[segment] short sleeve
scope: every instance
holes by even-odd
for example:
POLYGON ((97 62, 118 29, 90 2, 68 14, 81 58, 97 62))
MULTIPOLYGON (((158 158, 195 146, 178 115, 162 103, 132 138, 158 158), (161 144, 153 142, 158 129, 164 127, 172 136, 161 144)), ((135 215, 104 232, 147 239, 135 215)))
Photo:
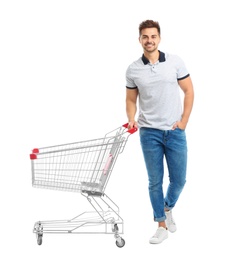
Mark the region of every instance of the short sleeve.
POLYGON ((131 66, 129 66, 126 71, 126 88, 133 89, 137 88, 136 84, 135 84, 133 79, 132 74, 130 67, 131 66))
POLYGON ((189 75, 189 73, 185 65, 185 64, 181 58, 177 57, 177 80, 181 80, 187 78, 189 75))

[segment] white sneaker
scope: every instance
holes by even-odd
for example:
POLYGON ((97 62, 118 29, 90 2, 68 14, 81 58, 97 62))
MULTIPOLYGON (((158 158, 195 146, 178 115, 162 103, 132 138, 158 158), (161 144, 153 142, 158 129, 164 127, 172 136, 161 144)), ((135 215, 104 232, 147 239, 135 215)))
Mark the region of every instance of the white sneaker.
POLYGON ((172 215, 172 211, 171 210, 169 211, 165 211, 166 218, 165 222, 167 227, 169 231, 173 233, 174 232, 177 230, 176 224, 172 215))
POLYGON ((168 233, 167 229, 163 228, 164 227, 159 227, 153 237, 150 238, 149 242, 152 244, 156 244, 160 243, 164 240, 168 238, 168 233))

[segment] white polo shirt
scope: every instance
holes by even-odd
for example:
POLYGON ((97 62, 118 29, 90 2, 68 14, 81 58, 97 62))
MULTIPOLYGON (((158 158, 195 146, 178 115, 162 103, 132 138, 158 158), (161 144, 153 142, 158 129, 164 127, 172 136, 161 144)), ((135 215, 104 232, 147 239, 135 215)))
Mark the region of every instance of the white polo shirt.
POLYGON ((181 120, 182 114, 182 106, 178 81, 189 77, 189 74, 184 63, 181 58, 176 55, 169 54, 159 51, 159 59, 155 64, 151 64, 147 58, 144 55, 140 58, 132 63, 128 68, 126 72, 126 87, 129 89, 138 89, 139 97, 139 113, 137 122, 139 127, 148 127, 163 130, 170 130, 176 121, 181 120))

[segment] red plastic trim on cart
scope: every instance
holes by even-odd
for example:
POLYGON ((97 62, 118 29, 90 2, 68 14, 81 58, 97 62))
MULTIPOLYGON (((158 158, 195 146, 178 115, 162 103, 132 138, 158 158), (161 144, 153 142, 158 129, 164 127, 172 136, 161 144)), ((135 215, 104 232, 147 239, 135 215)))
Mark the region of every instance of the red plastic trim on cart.
MULTIPOLYGON (((127 132, 131 134, 135 133, 138 129, 136 128, 131 128, 133 129, 129 129, 127 132)), ((127 123, 123 125, 123 127, 128 128, 128 125, 130 124, 127 123)))
POLYGON ((37 155, 33 153, 34 154, 30 154, 30 159, 32 160, 37 159, 37 155))
POLYGON ((108 170, 113 158, 112 154, 109 154, 109 156, 107 160, 106 164, 103 170, 104 175, 106 175, 108 171, 108 170))
POLYGON ((39 153, 39 149, 38 148, 34 148, 32 151, 32 154, 30 154, 30 159, 32 160, 37 159, 37 155, 35 154, 39 153))

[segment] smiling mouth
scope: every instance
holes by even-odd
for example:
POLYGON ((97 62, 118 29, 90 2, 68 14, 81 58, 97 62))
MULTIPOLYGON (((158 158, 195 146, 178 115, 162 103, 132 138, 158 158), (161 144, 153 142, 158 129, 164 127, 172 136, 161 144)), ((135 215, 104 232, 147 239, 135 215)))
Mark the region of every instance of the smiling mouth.
POLYGON ((145 46, 149 47, 153 47, 155 45, 153 44, 146 44, 145 46))

